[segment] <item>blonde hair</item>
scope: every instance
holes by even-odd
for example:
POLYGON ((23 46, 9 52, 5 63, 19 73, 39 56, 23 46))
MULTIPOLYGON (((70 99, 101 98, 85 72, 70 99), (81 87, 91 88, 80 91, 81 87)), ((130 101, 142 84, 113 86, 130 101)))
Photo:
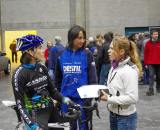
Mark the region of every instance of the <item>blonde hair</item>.
POLYGON ((125 55, 124 53, 125 57, 130 56, 131 60, 137 67, 139 71, 139 75, 141 78, 142 74, 142 67, 139 56, 137 52, 137 47, 135 43, 131 41, 129 41, 127 37, 121 35, 114 37, 114 39, 112 41, 113 47, 118 53, 120 49, 124 49, 125 55))

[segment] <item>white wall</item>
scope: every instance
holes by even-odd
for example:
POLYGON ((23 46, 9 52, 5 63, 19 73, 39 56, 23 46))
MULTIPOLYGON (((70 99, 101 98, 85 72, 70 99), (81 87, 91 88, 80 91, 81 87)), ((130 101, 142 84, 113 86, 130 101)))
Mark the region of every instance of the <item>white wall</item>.
POLYGON ((90 21, 89 25, 91 29, 91 33, 94 34, 96 30, 97 31, 101 31, 104 32, 109 30, 120 33, 124 33, 124 27, 146 26, 150 25, 148 20, 149 18, 148 12, 151 10, 148 10, 148 4, 147 0, 90 0, 89 21, 90 21))
POLYGON ((69 0, 2 0, 2 7, 1 5, 2 11, 2 23, 32 23, 39 22, 37 23, 46 22, 69 22, 69 0))
MULTIPOLYGON (((1 0, 1 15, 2 31, 9 30, 24 30, 28 29, 30 30, 34 29, 38 31, 38 34, 45 38, 45 40, 52 39, 56 35, 61 35, 65 44, 67 41, 67 32, 70 27, 70 25, 76 23, 81 25, 85 25, 88 33, 88 36, 91 35, 95 36, 98 33, 105 33, 109 31, 113 31, 115 33, 119 33, 124 34, 125 27, 130 27, 153 26, 160 26, 160 13, 159 8, 160 4, 160 0, 101 0, 1 0)), ((2 39, 4 39, 3 36, 2 34, 2 39)))

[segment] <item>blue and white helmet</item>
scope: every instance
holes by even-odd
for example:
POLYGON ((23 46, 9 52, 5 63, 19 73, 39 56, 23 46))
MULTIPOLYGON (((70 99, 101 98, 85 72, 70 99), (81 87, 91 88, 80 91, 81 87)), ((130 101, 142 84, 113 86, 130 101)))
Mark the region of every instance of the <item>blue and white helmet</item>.
POLYGON ((27 50, 38 46, 42 44, 43 44, 43 39, 40 37, 36 35, 25 35, 27 36, 23 36, 22 38, 17 38, 16 49, 18 51, 22 51, 22 52, 27 50))

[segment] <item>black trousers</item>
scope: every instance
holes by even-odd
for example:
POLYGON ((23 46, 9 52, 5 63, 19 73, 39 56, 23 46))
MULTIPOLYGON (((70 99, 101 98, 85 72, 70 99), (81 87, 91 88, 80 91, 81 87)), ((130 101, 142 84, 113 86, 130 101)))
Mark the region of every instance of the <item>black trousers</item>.
POLYGON ((16 62, 17 64, 17 52, 12 52, 12 63, 16 62))
POLYGON ((160 64, 151 64, 153 65, 148 65, 149 69, 149 87, 152 88, 153 88, 154 82, 154 77, 156 74, 156 85, 157 91, 159 91, 160 93, 160 64))
MULTIPOLYGON (((54 107, 52 110, 49 121, 49 123, 63 122, 66 122, 65 119, 64 120, 60 114, 58 107, 54 107)), ((64 130, 64 128, 49 128, 49 130, 64 130)))
POLYGON ((54 114, 52 113, 55 113, 55 117, 56 116, 56 112, 54 112, 55 108, 54 107, 53 103, 52 102, 48 105, 50 106, 42 109, 36 110, 32 110, 31 114, 32 118, 40 127, 41 128, 44 130, 51 130, 53 129, 49 129, 48 126, 49 121, 52 115, 54 119, 54 114))

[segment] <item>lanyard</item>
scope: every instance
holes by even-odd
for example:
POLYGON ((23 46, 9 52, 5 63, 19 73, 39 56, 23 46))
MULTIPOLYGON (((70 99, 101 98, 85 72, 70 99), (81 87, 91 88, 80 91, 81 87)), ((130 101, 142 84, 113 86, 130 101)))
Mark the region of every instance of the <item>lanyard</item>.
POLYGON ((109 78, 109 83, 111 83, 111 82, 114 78, 117 73, 116 71, 112 77, 113 70, 112 69, 110 80, 109 78))

